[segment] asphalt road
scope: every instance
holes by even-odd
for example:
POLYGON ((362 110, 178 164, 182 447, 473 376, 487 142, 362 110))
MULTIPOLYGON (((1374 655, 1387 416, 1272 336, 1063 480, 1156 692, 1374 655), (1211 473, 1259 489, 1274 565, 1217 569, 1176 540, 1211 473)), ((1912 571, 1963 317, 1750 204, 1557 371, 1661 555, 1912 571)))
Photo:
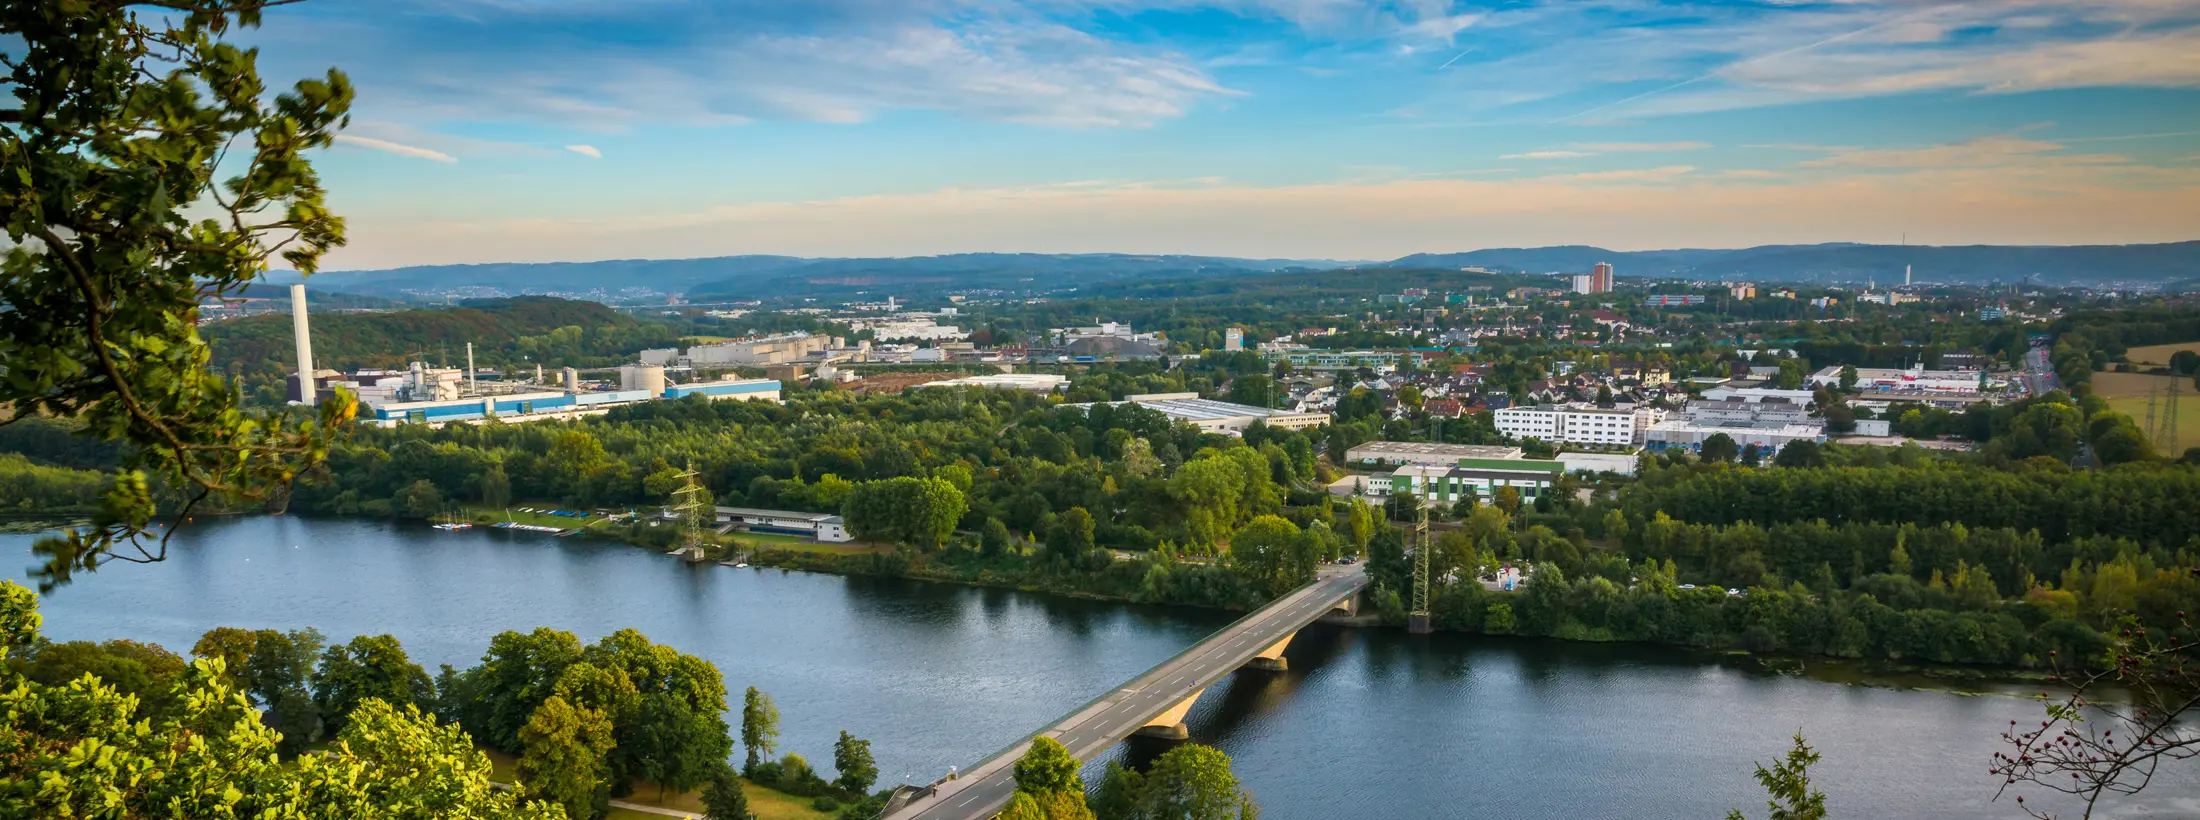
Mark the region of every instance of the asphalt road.
MULTIPOLYGON (((1190 695, 1223 680, 1269 646, 1318 619, 1365 584, 1363 564, 1346 567, 1328 567, 1317 582, 1287 595, 1056 722, 1041 733, 1062 742, 1080 761, 1086 761, 1125 738, 1190 695)), ((1006 806, 1014 791, 1013 764, 1030 746, 1025 741, 980 764, 957 779, 940 785, 935 795, 919 799, 890 816, 888 820, 978 820, 991 817, 1006 806)))

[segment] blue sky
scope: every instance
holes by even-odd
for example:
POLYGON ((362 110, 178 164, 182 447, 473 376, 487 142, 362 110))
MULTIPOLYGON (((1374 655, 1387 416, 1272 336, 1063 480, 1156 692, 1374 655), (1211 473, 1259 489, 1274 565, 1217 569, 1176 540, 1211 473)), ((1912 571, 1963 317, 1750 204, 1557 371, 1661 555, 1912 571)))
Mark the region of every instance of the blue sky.
POLYGON ((270 81, 341 67, 360 88, 352 126, 320 162, 354 239, 330 266, 775 253, 840 256, 994 251, 1155 252, 1367 259, 1480 247, 1577 243, 1622 248, 1744 245, 1775 242, 2069 243, 2200 239, 2200 0, 2088 0, 1652 2, 1648 0, 1393 0, 317 0, 272 11, 253 41, 270 81))

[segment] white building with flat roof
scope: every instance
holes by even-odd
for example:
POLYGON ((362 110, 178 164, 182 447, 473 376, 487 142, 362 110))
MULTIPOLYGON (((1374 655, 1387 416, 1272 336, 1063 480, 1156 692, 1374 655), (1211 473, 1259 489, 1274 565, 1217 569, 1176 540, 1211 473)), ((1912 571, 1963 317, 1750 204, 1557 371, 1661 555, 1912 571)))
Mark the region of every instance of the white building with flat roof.
MULTIPOLYGON (((1173 420, 1189 423, 1207 432, 1237 435, 1257 421, 1272 427, 1295 430, 1308 429, 1328 423, 1331 416, 1326 413, 1271 409, 1201 398, 1197 393, 1133 394, 1121 402, 1105 402, 1097 404, 1131 404, 1162 413, 1173 420)), ((1087 404, 1066 406, 1091 407, 1087 404)))
MULTIPOLYGON (((1925 370, 1921 366, 1904 369, 1882 368, 1857 368, 1856 391, 1943 393, 1950 394, 1975 394, 2006 388, 2006 380, 1995 378, 1981 371, 1925 370)), ((1842 366, 1829 366, 1807 377, 1813 386, 1840 387, 1842 366)))
POLYGON ((1793 441, 1807 440, 1823 444, 1826 440, 1826 427, 1823 421, 1809 417, 1804 407, 1781 399, 1754 402, 1739 400, 1690 402, 1678 418, 1652 425, 1645 433, 1645 443, 1648 450, 1685 449, 1699 453, 1704 441, 1714 435, 1725 434, 1743 449, 1753 444, 1768 458, 1793 441))
POLYGON ((1462 459, 1518 459, 1523 457, 1522 449, 1516 447, 1408 442, 1370 441, 1348 448, 1345 461, 1352 465, 1375 466, 1402 466, 1407 465, 1440 466, 1454 465, 1462 459))
POLYGON ((972 376, 925 384, 924 387, 981 387, 1019 389, 1037 392, 1051 392, 1065 387, 1069 380, 1066 376, 1055 374, 1031 373, 1002 373, 972 376))
POLYGON ((1642 445, 1644 429, 1663 420, 1664 413, 1654 408, 1611 409, 1576 404, 1572 405, 1536 405, 1504 408, 1493 412, 1496 430, 1513 438, 1534 438, 1548 442, 1616 446, 1642 445))

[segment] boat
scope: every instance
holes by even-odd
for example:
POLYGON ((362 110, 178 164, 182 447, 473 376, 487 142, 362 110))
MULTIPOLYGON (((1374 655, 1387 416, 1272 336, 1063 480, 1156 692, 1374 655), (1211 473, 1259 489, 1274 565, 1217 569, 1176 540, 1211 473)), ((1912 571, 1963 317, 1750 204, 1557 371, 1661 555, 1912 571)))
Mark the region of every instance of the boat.
POLYGON ((432 525, 435 529, 450 531, 470 529, 474 525, 463 519, 458 512, 446 512, 435 517, 437 522, 432 525))

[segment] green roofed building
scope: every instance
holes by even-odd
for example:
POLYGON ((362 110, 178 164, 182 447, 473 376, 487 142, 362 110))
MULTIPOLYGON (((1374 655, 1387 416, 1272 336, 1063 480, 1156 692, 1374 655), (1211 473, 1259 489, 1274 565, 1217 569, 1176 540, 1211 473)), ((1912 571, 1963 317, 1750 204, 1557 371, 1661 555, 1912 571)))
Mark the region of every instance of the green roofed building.
POLYGON ((1458 502, 1471 492, 1485 502, 1492 500, 1499 487, 1513 486, 1523 499, 1532 500, 1550 491, 1566 468, 1561 462, 1535 459, 1489 459, 1463 458, 1450 465, 1407 465, 1372 483, 1387 494, 1410 492, 1427 500, 1448 504, 1458 502))

